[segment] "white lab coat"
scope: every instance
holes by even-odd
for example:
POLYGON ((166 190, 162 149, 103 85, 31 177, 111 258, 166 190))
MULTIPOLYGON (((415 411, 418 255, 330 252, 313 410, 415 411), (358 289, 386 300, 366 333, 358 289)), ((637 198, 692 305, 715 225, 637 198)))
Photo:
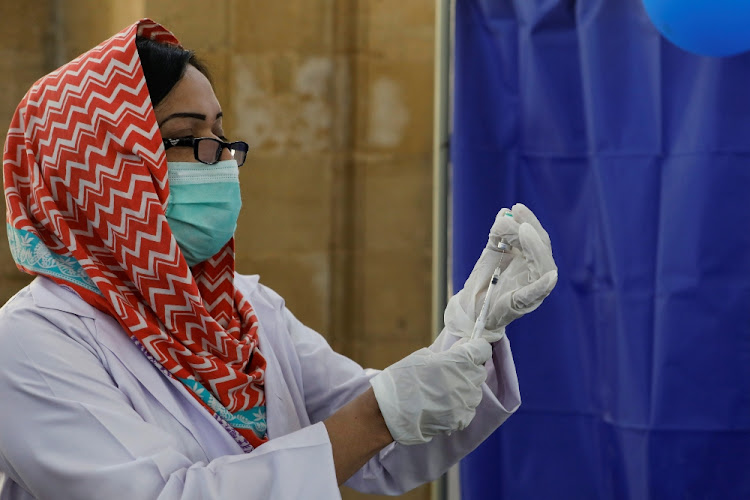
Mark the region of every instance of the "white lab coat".
MULTIPOLYGON (((179 499, 340 499, 329 438, 322 420, 367 388, 373 372, 334 352, 322 336, 300 323, 285 306, 282 297, 259 283, 257 276, 237 276, 236 283, 255 308, 260 324, 260 347, 267 361, 266 390, 269 442, 245 455, 225 430, 198 404, 181 383, 162 375, 129 339, 115 320, 93 308, 70 289, 39 277, 0 309, 0 469, 6 476, 0 499, 179 499)), ((516 375, 508 340, 496 343, 483 398, 473 422, 464 430, 418 446, 388 445, 346 483, 362 492, 398 494, 438 477, 496 429, 521 404, 516 375)), ((441 342, 445 348, 457 339, 443 334, 441 342)))

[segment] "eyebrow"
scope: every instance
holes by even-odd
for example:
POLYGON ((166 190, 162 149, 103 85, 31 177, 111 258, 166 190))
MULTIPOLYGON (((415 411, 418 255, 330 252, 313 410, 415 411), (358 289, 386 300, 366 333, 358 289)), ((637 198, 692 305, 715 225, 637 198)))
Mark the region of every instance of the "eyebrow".
MULTIPOLYGON (((163 126, 166 122, 173 118, 192 118, 206 121, 207 116, 203 114, 187 112, 180 112, 178 113, 174 113, 170 115, 165 119, 161 123, 159 126, 163 126)), ((216 116, 216 121, 223 116, 223 112, 219 112, 216 116)))

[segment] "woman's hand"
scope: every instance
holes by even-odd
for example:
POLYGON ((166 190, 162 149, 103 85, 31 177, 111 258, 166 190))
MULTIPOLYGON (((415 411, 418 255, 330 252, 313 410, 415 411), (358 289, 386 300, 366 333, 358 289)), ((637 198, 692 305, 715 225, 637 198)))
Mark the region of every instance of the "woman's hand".
POLYGON ((482 397, 481 385, 488 376, 483 364, 491 357, 492 349, 485 339, 461 340, 445 351, 437 353, 426 348, 420 349, 382 371, 370 381, 372 387, 340 409, 324 422, 330 438, 337 479, 340 486, 381 449, 393 441, 408 445, 429 442, 435 435, 463 429, 471 422, 482 397))
POLYGON ((495 269, 499 266, 502 271, 498 283, 492 290, 485 329, 483 337, 490 342, 499 341, 505 334, 505 327, 514 320, 538 308, 557 283, 557 267, 554 261, 549 236, 531 210, 521 204, 515 204, 511 210, 503 209, 499 212, 490 232, 487 244, 462 290, 450 299, 444 317, 446 328, 450 333, 462 337, 470 336, 477 318, 482 307, 489 283, 495 269), (513 250, 508 253, 499 252, 498 245, 501 239, 511 244, 513 250))
POLYGON ((424 347, 387 368, 370 381, 386 424, 394 440, 405 445, 428 443, 435 435, 464 429, 471 422, 482 397, 481 386, 488 375, 483 365, 491 357, 492 349, 485 339, 461 340, 445 351, 436 352, 424 347))

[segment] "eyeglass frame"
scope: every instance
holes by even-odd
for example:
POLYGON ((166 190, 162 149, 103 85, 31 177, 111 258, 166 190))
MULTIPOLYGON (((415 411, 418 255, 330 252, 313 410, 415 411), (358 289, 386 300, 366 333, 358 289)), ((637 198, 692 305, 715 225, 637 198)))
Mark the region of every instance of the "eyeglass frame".
POLYGON ((220 159, 225 148, 231 151, 239 150, 245 152, 245 157, 242 163, 238 163, 238 167, 242 166, 246 161, 249 150, 249 146, 247 142, 243 141, 226 142, 216 138, 210 137, 201 137, 197 138, 189 137, 181 137, 183 138, 163 139, 163 143, 165 151, 172 147, 185 147, 192 146, 195 159, 203 164, 212 165, 216 164, 220 159), (202 140, 208 140, 213 141, 219 144, 214 162, 209 163, 200 159, 198 151, 199 145, 202 140))

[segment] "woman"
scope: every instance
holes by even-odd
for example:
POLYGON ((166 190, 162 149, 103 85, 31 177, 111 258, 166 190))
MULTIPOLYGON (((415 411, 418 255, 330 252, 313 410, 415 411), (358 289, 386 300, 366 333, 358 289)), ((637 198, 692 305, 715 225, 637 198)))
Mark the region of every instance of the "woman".
POLYGON ((234 274, 234 231, 240 206, 238 167, 246 160, 247 144, 224 138, 221 109, 202 65, 164 27, 144 19, 37 82, 20 103, 9 129, 4 156, 4 182, 8 212, 7 227, 13 257, 21 270, 39 276, 0 310, 0 470, 7 475, 0 498, 339 498, 338 485, 345 483, 361 491, 398 494, 439 476, 495 430, 520 404, 516 376, 504 327, 513 319, 536 308, 554 287, 557 276, 547 236, 532 213, 522 205, 500 212, 487 247, 462 292, 453 297, 446 313, 446 328, 430 349, 421 349, 383 371, 368 371, 330 349, 322 336, 302 325, 284 305, 284 300, 253 277, 234 274), (503 261, 498 293, 493 294, 484 338, 457 341, 470 334, 490 278, 502 255, 494 249, 501 236, 517 248, 503 261))

